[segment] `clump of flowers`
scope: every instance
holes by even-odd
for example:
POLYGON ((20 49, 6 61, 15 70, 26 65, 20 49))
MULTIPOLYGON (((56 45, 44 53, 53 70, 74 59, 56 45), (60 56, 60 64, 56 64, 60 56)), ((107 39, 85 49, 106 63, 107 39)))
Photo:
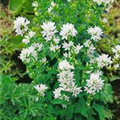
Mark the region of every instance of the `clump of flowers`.
POLYGON ((75 29, 73 24, 69 23, 65 24, 64 24, 61 29, 60 34, 62 37, 62 39, 67 39, 69 37, 67 36, 72 36, 72 37, 76 36, 77 32, 76 29, 75 29))
POLYGON ((85 87, 85 91, 90 94, 93 94, 94 96, 95 93, 100 91, 101 90, 102 90, 104 84, 104 80, 102 80, 100 76, 101 76, 101 73, 97 72, 98 73, 93 73, 90 75, 90 79, 86 80, 87 82, 87 83, 85 87))
POLYGON ((57 31, 56 28, 55 23, 50 21, 51 22, 43 23, 43 25, 41 25, 41 26, 43 30, 41 33, 42 33, 42 35, 45 39, 46 40, 48 41, 51 40, 54 35, 57 31))
MULTIPOLYGON (((100 97, 99 93, 103 92, 104 88, 106 84, 106 80, 101 72, 101 68, 112 65, 112 60, 109 56, 104 54, 100 55, 97 52, 94 46, 98 40, 100 40, 103 34, 102 28, 98 27, 101 24, 95 25, 100 22, 100 20, 97 13, 101 11, 102 12, 101 6, 97 8, 93 8, 94 1, 92 4, 89 0, 85 2, 85 1, 74 0, 74 3, 70 0, 62 1, 56 1, 56 3, 49 1, 45 1, 41 1, 33 2, 32 6, 35 7, 35 17, 31 23, 29 30, 26 30, 23 41, 25 43, 25 47, 20 54, 20 58, 26 65, 27 72, 32 79, 35 85, 35 89, 38 91, 39 95, 44 102, 43 104, 47 105, 50 109, 54 109, 55 112, 61 110, 61 107, 68 111, 70 110, 73 111, 70 115, 71 115, 74 113, 80 113, 78 108, 80 100, 85 100, 81 102, 86 106, 88 101, 90 106, 92 101, 95 105, 96 96, 98 95, 100 97), (88 9, 83 8, 82 5, 87 5, 88 9), (94 24, 93 18, 96 20, 94 24), (95 14, 97 15, 93 15, 93 11, 95 14), (91 23, 93 25, 90 27, 91 23)), ((60 114, 56 113, 56 115, 59 115, 61 120, 64 119, 77 119, 73 116, 71 117, 68 115, 61 115, 68 113, 63 110, 60 114)))
POLYGON ((27 18, 23 17, 18 17, 18 19, 17 17, 15 21, 14 19, 14 28, 17 35, 22 35, 23 37, 23 35, 28 29, 28 25, 30 22, 27 18))
POLYGON ((111 57, 107 56, 109 55, 103 54, 101 55, 96 59, 99 67, 101 68, 110 66, 112 63, 111 57))
POLYGON ((91 27, 87 30, 90 35, 91 35, 91 39, 93 39, 95 41, 100 40, 103 33, 102 29, 100 27, 94 26, 96 27, 91 27))
POLYGON ((60 62, 59 65, 59 69, 60 71, 58 75, 57 74, 59 83, 59 88, 55 89, 54 93, 54 97, 56 98, 60 98, 60 99, 65 97, 62 97, 67 95, 64 94, 62 95, 61 93, 62 91, 66 91, 72 93, 72 96, 78 97, 77 96, 81 91, 82 93, 81 87, 77 87, 75 84, 74 73, 72 70, 74 70, 74 66, 69 64, 70 63, 66 60, 64 60, 60 62), (58 94, 59 91, 59 96, 58 94))

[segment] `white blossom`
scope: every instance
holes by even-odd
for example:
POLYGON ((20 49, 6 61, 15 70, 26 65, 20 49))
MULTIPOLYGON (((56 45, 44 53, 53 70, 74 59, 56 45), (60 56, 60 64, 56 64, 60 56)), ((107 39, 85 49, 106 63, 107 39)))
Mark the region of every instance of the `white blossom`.
POLYGON ((44 97, 45 96, 45 92, 48 88, 46 85, 42 84, 37 84, 39 85, 35 85, 34 87, 38 92, 40 96, 44 97))
POLYGON ((107 23, 108 21, 108 19, 106 18, 104 18, 102 19, 103 23, 107 23))
POLYGON ((54 97, 55 99, 58 98, 64 100, 69 101, 69 96, 64 95, 66 94, 61 94, 61 90, 62 91, 70 92, 72 95, 73 96, 77 97, 77 96, 81 91, 82 93, 81 87, 79 87, 75 85, 74 72, 72 71, 74 68, 73 66, 69 64, 70 63, 66 61, 68 60, 64 60, 60 62, 58 68, 59 66, 60 71, 61 70, 58 74, 57 76, 58 76, 59 87, 56 89, 55 90, 53 93, 54 93, 54 97))
POLYGON ((79 44, 75 46, 74 49, 75 53, 78 54, 83 47, 83 46, 79 44))
POLYGON ((49 8, 48 9, 49 14, 50 13, 56 5, 57 4, 52 1, 49 8))
POLYGON ((71 41, 68 43, 64 41, 62 44, 62 47, 66 50, 64 51, 69 50, 70 50, 70 48, 74 46, 72 41, 71 41))
POLYGON ((27 34, 29 35, 25 35, 25 37, 22 41, 23 43, 28 44, 29 43, 31 38, 35 35, 35 32, 31 31, 27 34))
POLYGON ((72 37, 76 36, 77 32, 73 24, 69 23, 65 24, 64 23, 61 29, 60 34, 62 37, 62 39, 67 39, 69 37, 67 36, 72 36, 72 37))
POLYGON ((29 62, 30 62, 32 56, 36 61, 37 59, 37 53, 34 48, 35 47, 31 46, 28 48, 24 48, 21 52, 19 57, 24 63, 24 61, 28 63, 29 62))
POLYGON ((100 56, 96 58, 96 60, 98 64, 99 67, 101 68, 106 67, 110 65, 111 65, 112 62, 111 57, 110 57, 106 54, 101 54, 103 55, 98 55, 100 56))
POLYGON ((94 95, 95 93, 100 91, 101 90, 102 90, 104 83, 105 82, 101 79, 100 74, 95 73, 91 73, 90 77, 91 78, 86 80, 87 82, 86 86, 85 87, 85 91, 89 94, 90 94, 94 95))
POLYGON ((60 97, 61 95, 61 91, 64 89, 60 88, 56 88, 58 89, 55 89, 55 91, 53 91, 54 97, 56 99, 60 97))
POLYGON ((38 7, 38 2, 37 1, 33 1, 32 4, 33 7, 38 7))
POLYGON ((60 46, 58 45, 54 45, 51 43, 50 47, 50 51, 57 52, 55 51, 60 49, 60 46))
POLYGON ((43 44, 41 43, 34 43, 33 42, 32 47, 34 47, 34 49, 40 52, 42 50, 43 44))
POLYGON ((43 30, 41 33, 42 33, 42 37, 43 36, 45 40, 50 41, 53 37, 56 32, 57 34, 57 32, 56 28, 55 23, 50 21, 50 22, 45 23, 45 21, 42 26, 41 24, 41 26, 43 30))
POLYGON ((118 45, 114 48, 112 48, 113 53, 118 54, 120 54, 120 45, 118 45))
POLYGON ((87 30, 88 34, 92 35, 91 36, 91 40, 92 39, 95 41, 100 40, 103 33, 102 29, 100 27, 94 26, 96 27, 91 27, 87 30))
POLYGON ((24 17, 17 17, 15 21, 14 19, 14 27, 15 31, 17 34, 18 35, 22 35, 23 37, 23 35, 28 29, 28 23, 29 25, 30 21, 28 21, 28 19, 24 17))
POLYGON ((69 63, 66 59, 62 61, 59 63, 59 69, 62 70, 74 69, 74 66, 69 64, 69 63))

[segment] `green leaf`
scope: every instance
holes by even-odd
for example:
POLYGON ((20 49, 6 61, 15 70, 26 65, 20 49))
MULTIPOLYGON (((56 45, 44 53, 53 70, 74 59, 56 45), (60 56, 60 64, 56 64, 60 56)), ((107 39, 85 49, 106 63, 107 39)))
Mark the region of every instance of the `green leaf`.
POLYGON ((57 99, 55 99, 51 101, 53 105, 54 104, 63 104, 67 105, 71 103, 70 102, 63 100, 57 99))
POLYGON ((120 79, 120 76, 114 75, 113 75, 109 78, 111 82, 116 80, 120 79))
POLYGON ((95 104, 93 107, 98 114, 100 119, 101 120, 105 120, 105 117, 104 106, 103 106, 99 104, 95 104))
POLYGON ((13 13, 15 13, 21 10, 22 8, 22 0, 10 0, 9 3, 8 8, 9 6, 9 10, 13 13))
POLYGON ((88 116, 87 112, 89 108, 88 107, 86 104, 85 100, 82 98, 81 97, 79 101, 75 106, 75 113, 79 113, 84 116, 87 117, 88 117, 88 116))

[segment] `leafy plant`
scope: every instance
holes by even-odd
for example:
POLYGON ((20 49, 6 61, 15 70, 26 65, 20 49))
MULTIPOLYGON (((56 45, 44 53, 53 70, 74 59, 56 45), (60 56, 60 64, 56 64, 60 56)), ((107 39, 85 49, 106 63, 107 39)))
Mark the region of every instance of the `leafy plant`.
POLYGON ((46 111, 47 109, 47 105, 43 104, 44 103, 44 99, 43 99, 36 101, 36 91, 34 89, 33 84, 17 84, 15 83, 16 79, 9 76, 2 75, 0 80, 0 84, 1 88, 0 89, 0 112, 1 120, 26 120, 36 120, 41 119, 46 120, 48 119, 55 120, 55 118, 49 114, 48 115, 46 111), (7 104, 7 109, 6 107, 7 104))
MULTIPOLYGON (((94 46, 103 34, 102 28, 102 24, 100 21, 105 7, 102 2, 101 5, 97 4, 91 0, 77 1, 79 0, 63 1, 59 0, 55 1, 50 1, 39 0, 33 2, 32 5, 34 8, 35 15, 34 19, 30 21, 24 17, 17 17, 14 23, 15 32, 19 35, 24 37, 22 41, 26 47, 20 52, 20 59, 26 64, 27 72, 33 80, 34 87, 30 89, 38 91, 38 95, 35 96, 40 100, 45 101, 40 103, 44 106, 47 106, 45 113, 55 116, 57 120, 79 120, 77 119, 86 120, 93 120, 100 119, 98 120, 112 119, 112 114, 108 107, 107 102, 113 102, 112 95, 112 90, 111 86, 108 82, 108 79, 102 74, 101 68, 107 67, 111 64, 111 60, 108 56, 104 55, 105 59, 99 55, 96 51, 94 46), (85 40, 90 39, 92 40, 85 40)), ((27 112, 28 115, 31 114, 27 112)))

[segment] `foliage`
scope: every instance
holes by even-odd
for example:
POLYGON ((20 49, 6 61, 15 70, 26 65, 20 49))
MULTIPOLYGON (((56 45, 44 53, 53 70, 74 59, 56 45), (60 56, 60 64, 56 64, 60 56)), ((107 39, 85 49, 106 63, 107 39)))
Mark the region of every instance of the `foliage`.
POLYGON ((41 103, 44 103, 44 99, 39 99, 37 102, 36 95, 36 91, 34 89, 33 84, 17 84, 15 83, 16 79, 14 78, 9 77, 11 76, 6 76, 2 75, 0 81, 1 79, 0 84, 1 88, 0 89, 0 112, 1 120, 35 120, 41 119, 45 120, 50 119, 50 120, 54 120, 56 119, 49 114, 48 114, 46 110, 47 110, 47 105, 41 103), (7 105, 7 110, 6 108, 7 105))
MULTIPOLYGON (((92 52, 87 45, 94 47, 97 41, 91 40, 85 40, 87 39, 91 39, 91 36, 87 33, 88 28, 96 26, 102 27, 100 19, 104 10, 104 5, 98 5, 91 0, 86 0, 82 1, 73 0, 69 2, 67 0, 62 1, 60 0, 54 1, 55 3, 51 4, 51 1, 39 0, 34 5, 35 17, 32 21, 31 19, 29 27, 25 24, 29 22, 27 19, 22 17, 19 17, 14 21, 17 34, 28 30, 28 32, 20 34, 24 37, 22 42, 25 43, 25 49, 22 50, 20 56, 21 60, 26 64, 27 72, 32 79, 35 86, 35 88, 38 92, 38 99, 44 99, 43 106, 47 106, 45 113, 55 116, 57 120, 73 120, 71 119, 78 120, 78 119, 85 120, 93 120, 100 119, 98 120, 112 119, 112 115, 110 110, 108 108, 107 103, 112 101, 112 90, 111 86, 108 81, 105 77, 100 71, 101 70, 96 61, 92 63, 91 61, 94 57, 95 59, 100 55, 95 51, 93 51, 92 56, 88 51, 92 52), (71 85, 71 91, 75 89, 74 87, 79 90, 76 94, 72 95, 70 91, 65 90, 61 91, 60 95, 66 96, 69 100, 64 99, 59 97, 55 98, 55 91, 59 86, 60 82, 57 82, 60 80, 59 75, 63 72, 70 72, 67 77, 69 78, 70 74, 74 74, 73 76, 74 78, 72 82, 74 81, 76 86, 73 87, 73 89, 71 85), (83 88, 88 87, 87 82, 91 80, 92 82, 91 74, 95 76, 96 73, 99 77, 99 82, 104 80, 104 84, 102 83, 100 84, 104 86, 98 89, 95 88, 96 91, 92 93, 86 89, 83 88), (75 34, 71 35, 71 30, 66 39, 62 38, 59 33, 63 24, 71 25, 72 29, 75 34), (70 43, 68 42, 73 42, 72 47, 66 52, 68 56, 62 55, 67 51, 62 48, 62 42, 70 43), (60 41, 56 50, 52 50, 51 44, 56 45, 54 40, 57 36, 60 41), (56 33, 56 34, 51 37, 51 34, 47 36, 47 32, 46 31, 42 30, 47 28, 51 30, 51 26, 54 28, 50 31, 47 31, 56 33), (77 53, 74 50, 78 43, 82 49, 77 53), (21 21, 22 27, 17 25, 17 23, 20 25, 20 22, 18 22, 20 19, 24 21, 21 21), (30 32, 32 32, 32 37, 30 37, 30 32), (52 10, 48 9, 52 6, 52 10), (62 67, 59 66, 64 63, 62 67), (56 32, 55 29, 57 29, 57 33, 56 32), (70 56, 68 55, 70 51, 70 56), (73 47, 73 50, 70 49, 73 47), (50 26, 47 24, 51 24, 50 26), (47 26, 46 28, 43 27, 47 26), (45 91, 45 97, 44 93, 45 91)), ((34 87, 30 89, 34 91, 34 87)), ((96 84, 97 79, 95 79, 96 84)), ((98 27, 95 29, 99 29, 98 27)))

